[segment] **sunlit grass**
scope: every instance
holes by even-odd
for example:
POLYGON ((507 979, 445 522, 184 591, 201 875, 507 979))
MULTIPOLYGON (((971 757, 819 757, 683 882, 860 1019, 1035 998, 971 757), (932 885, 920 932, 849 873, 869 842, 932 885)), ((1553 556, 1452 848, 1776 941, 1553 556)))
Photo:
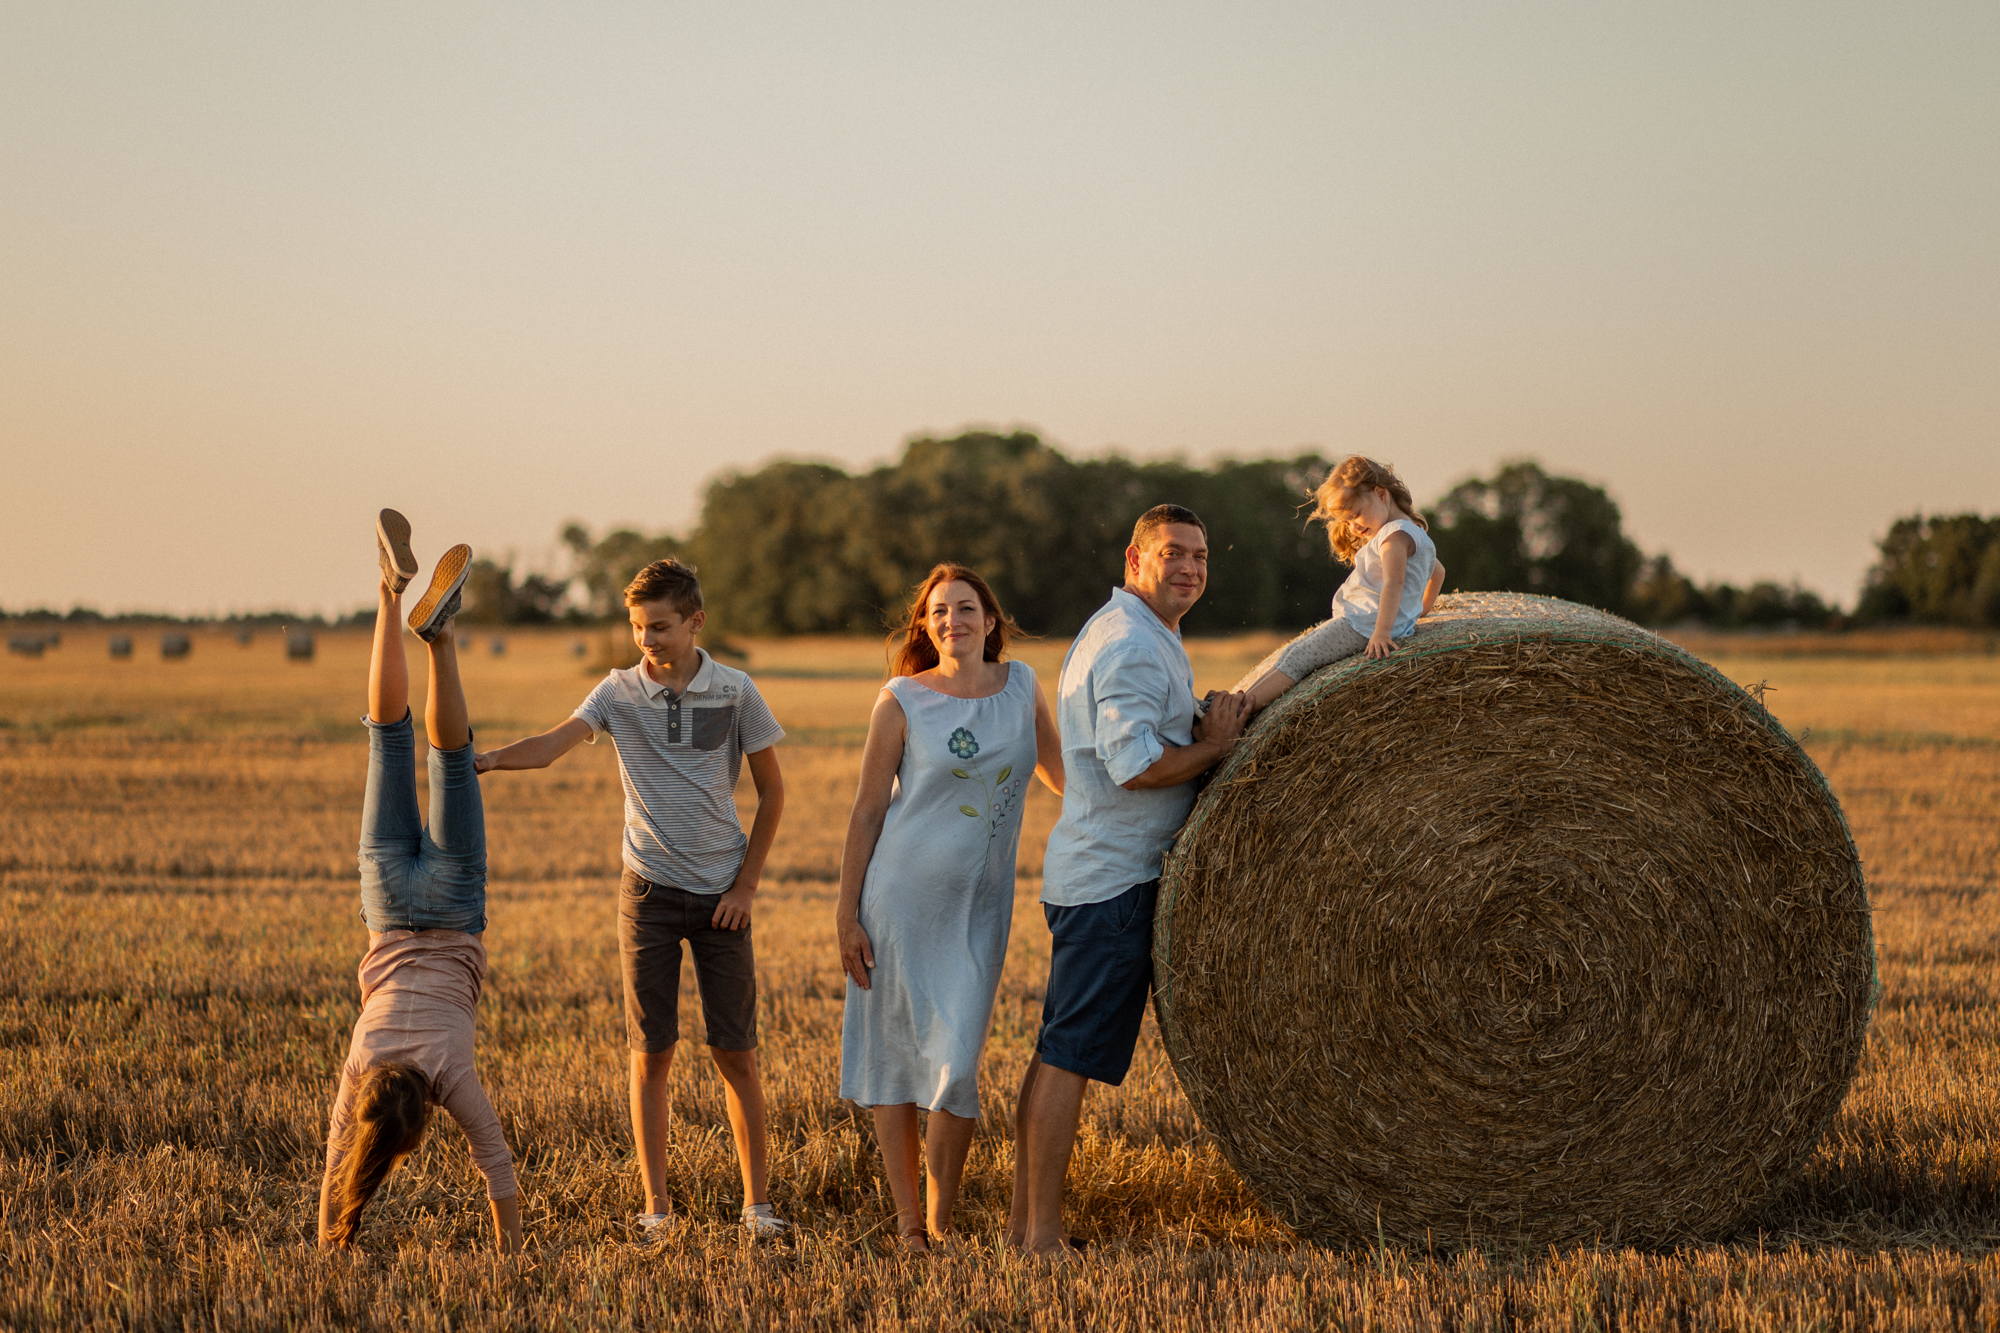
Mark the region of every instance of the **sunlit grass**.
MULTIPOLYGON (((632 1245, 623 1221, 639 1204, 626 1115, 612 919, 620 792, 610 747, 582 748, 549 772, 498 775, 485 783, 493 839, 492 980, 481 1010, 483 1071, 520 1158, 531 1256, 500 1261, 485 1248, 479 1178, 448 1125, 396 1176, 354 1256, 322 1257, 308 1246, 326 1103, 356 1005, 354 971, 363 943, 352 879, 364 745, 359 725, 365 636, 322 634, 314 663, 287 664, 280 640, 200 636, 188 661, 164 664, 144 637, 133 662, 109 661, 100 636, 76 634, 41 659, 0 662, 0 1259, 0 1326, 559 1325, 1283 1328, 1454 1325, 1815 1327, 1890 1321, 1925 1326, 1991 1322, 2000 1243, 2000 930, 1993 911, 2000 846, 2000 658, 1722 657, 1733 679, 1770 682, 1769 704, 1806 742, 1844 802, 1875 893, 1883 997, 1857 1086, 1809 1171, 1749 1237, 1674 1254, 1331 1254, 1295 1245, 1242 1188, 1197 1126, 1149 1025, 1132 1078, 1093 1095, 1073 1178, 1071 1229, 1095 1243, 1082 1271, 1052 1278, 989 1249, 1009 1199, 1012 1091, 1032 1045, 1048 941, 1033 895, 1054 801, 1030 802, 1014 935, 983 1078, 983 1115, 962 1205, 968 1252, 924 1266, 893 1257, 887 1199, 864 1120, 836 1098, 841 983, 832 945, 832 880, 882 649, 878 643, 833 639, 749 644, 760 687, 794 738, 781 749, 791 802, 757 922, 778 1205, 805 1226, 796 1246, 749 1248, 731 1223, 737 1200, 717 1081, 704 1058, 675 1067, 677 1231, 654 1249, 632 1245)), ((559 722, 593 683, 565 632, 470 642, 465 668, 482 746, 559 722)), ((1193 642, 1199 687, 1227 685, 1275 639, 1193 642)), ((1023 654, 1051 683, 1065 644, 1030 643, 1023 654)))

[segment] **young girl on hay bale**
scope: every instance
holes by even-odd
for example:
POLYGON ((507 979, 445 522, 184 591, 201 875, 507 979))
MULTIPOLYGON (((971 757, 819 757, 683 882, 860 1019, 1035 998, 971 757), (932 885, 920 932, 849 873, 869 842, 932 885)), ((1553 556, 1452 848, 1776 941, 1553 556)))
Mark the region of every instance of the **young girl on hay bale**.
POLYGON ((452 625, 470 562, 470 547, 456 545, 440 560, 428 590, 409 615, 410 628, 429 646, 430 678, 425 728, 429 742, 430 824, 426 829, 417 806, 407 664, 401 640, 400 595, 417 573, 407 519, 384 509, 376 531, 382 572, 369 679, 369 758, 360 846, 362 912, 370 942, 359 969, 363 999, 331 1114, 318 1222, 321 1246, 350 1247, 358 1234, 363 1211, 396 1165, 419 1145, 434 1103, 441 1103, 466 1134, 474 1162, 486 1177, 497 1241, 503 1252, 521 1248, 521 1225, 512 1155, 474 1067, 474 1011, 483 986, 486 866, 483 813, 466 702, 458 671, 452 625))
POLYGON ((1333 554, 1354 567, 1332 599, 1332 619, 1292 640, 1237 684, 1236 691, 1247 692, 1253 713, 1269 705, 1311 671, 1361 653, 1372 659, 1385 658, 1414 628, 1418 617, 1430 613, 1446 572, 1407 486, 1389 466, 1356 454, 1336 465, 1314 494, 1316 505, 1313 517, 1325 521, 1333 554))

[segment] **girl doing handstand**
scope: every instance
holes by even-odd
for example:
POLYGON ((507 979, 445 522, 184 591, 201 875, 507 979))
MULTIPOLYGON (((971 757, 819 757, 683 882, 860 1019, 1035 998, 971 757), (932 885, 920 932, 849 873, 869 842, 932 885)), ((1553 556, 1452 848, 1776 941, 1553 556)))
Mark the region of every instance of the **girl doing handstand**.
POLYGON ((438 564, 428 591, 409 615, 410 628, 428 645, 429 828, 418 813, 408 672, 401 636, 400 594, 417 572, 405 518, 384 509, 376 531, 382 571, 369 681, 368 725, 370 752, 359 853, 362 913, 370 942, 359 969, 362 1003, 334 1101, 320 1201, 319 1236, 322 1246, 349 1247, 358 1235, 363 1211, 396 1164, 419 1145, 433 1104, 441 1104, 466 1134, 474 1161, 486 1178, 498 1246, 509 1253, 521 1247, 521 1225, 512 1155, 474 1067, 474 1015, 485 977, 485 837, 467 708, 458 670, 452 626, 471 555, 469 546, 454 546, 438 564))

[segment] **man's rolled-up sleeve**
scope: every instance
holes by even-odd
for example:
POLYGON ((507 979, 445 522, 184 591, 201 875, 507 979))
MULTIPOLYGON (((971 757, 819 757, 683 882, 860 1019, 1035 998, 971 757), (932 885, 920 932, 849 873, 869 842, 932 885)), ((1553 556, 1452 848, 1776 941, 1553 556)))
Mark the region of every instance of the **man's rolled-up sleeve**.
POLYGON ((1140 653, 1099 660, 1091 669, 1095 703, 1093 723, 1094 748, 1113 782, 1121 786, 1147 770, 1163 756, 1167 747, 1161 734, 1169 722, 1163 710, 1174 684, 1163 665, 1140 653))

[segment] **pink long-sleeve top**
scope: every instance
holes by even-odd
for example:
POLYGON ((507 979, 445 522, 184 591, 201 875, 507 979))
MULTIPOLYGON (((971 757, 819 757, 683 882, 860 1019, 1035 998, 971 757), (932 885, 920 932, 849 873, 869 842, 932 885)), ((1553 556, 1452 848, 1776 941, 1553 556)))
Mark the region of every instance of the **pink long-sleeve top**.
POLYGON ((466 1135, 472 1159, 486 1177, 489 1199, 505 1199, 517 1195, 513 1158, 491 1104, 479 1080, 474 1063, 475 1011, 488 965, 480 936, 445 930, 371 932, 369 948, 358 970, 363 1008, 354 1028, 329 1125, 326 1171, 337 1172, 351 1125, 353 1092, 369 1069, 397 1061, 412 1064, 428 1078, 434 1103, 441 1104, 466 1135))

